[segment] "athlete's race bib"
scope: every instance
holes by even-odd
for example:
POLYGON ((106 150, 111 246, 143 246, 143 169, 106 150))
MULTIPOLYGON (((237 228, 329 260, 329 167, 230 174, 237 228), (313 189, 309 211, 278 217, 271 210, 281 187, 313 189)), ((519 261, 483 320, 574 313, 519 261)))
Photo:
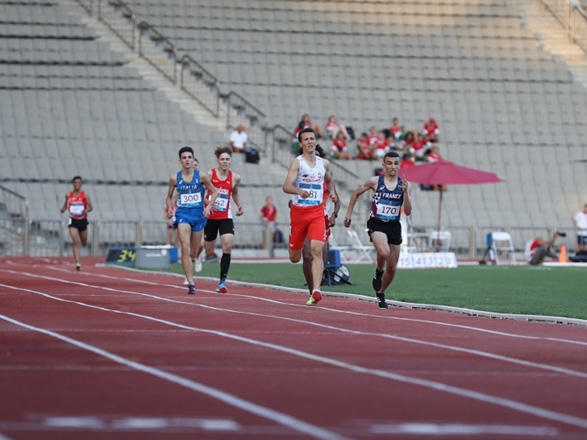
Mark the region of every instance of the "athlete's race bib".
POLYGON ((198 193, 180 194, 179 198, 180 204, 181 207, 190 208, 198 207, 201 206, 202 200, 201 193, 197 192, 198 193))
POLYGON ((323 184, 300 183, 298 188, 305 190, 309 192, 309 196, 306 198, 299 197, 297 203, 301 206, 317 206, 321 204, 323 199, 323 184))
POLYGON ((393 204, 393 201, 386 199, 380 199, 376 204, 376 217, 382 221, 386 221, 399 220, 401 209, 400 205, 393 204))
POLYGON ((219 193, 215 201, 214 208, 215 211, 225 212, 227 210, 228 206, 229 199, 228 194, 224 193, 219 193))
POLYGON ((74 202, 70 204, 69 209, 69 213, 74 216, 80 216, 83 214, 84 206, 83 202, 74 202))

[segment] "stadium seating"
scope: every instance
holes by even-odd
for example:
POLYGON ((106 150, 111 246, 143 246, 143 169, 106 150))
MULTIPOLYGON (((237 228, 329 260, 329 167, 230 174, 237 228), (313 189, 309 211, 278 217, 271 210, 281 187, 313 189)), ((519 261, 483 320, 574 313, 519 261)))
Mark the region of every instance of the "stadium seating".
MULTIPOLYGON (((294 128, 301 114, 310 112, 313 120, 323 123, 331 112, 359 132, 371 126, 388 127, 393 116, 398 116, 405 126, 416 129, 432 114, 441 124, 441 155, 460 164, 496 172, 506 183, 468 187, 451 186, 444 199, 443 229, 480 225, 490 229, 569 224, 570 214, 583 202, 586 170, 571 160, 587 157, 584 135, 587 131, 587 93, 582 85, 574 81, 565 65, 541 49, 532 32, 521 25, 517 9, 500 1, 374 1, 365 3, 358 0, 317 1, 206 0, 149 1, 127 0, 137 18, 153 24, 176 45, 177 51, 191 55, 218 78, 225 90, 234 90, 268 114, 269 123, 294 128)), ((54 197, 44 192, 48 187, 61 199, 71 175, 82 174, 90 183, 103 215, 159 220, 166 180, 177 167, 175 153, 182 144, 193 144, 205 167, 214 165, 211 148, 226 141, 228 133, 210 130, 160 93, 150 81, 143 79, 122 54, 112 51, 80 17, 55 4, 12 2, 4 7, 0 38, 0 154, 3 184, 32 198, 33 215, 55 217, 54 197), (126 199, 116 194, 135 191, 153 196, 126 199), (121 189, 104 182, 138 182, 138 186, 125 184, 121 189), (159 187, 146 184, 159 181, 159 187)), ((243 175, 243 195, 247 200, 246 211, 256 213, 266 195, 273 195, 281 214, 288 211, 280 188, 284 170, 238 164, 243 175)), ((413 224, 430 227, 436 223, 437 195, 415 190, 413 224)), ((373 163, 342 164, 362 178, 373 174, 373 163)), ((464 246, 466 234, 453 233, 453 246, 464 246)))

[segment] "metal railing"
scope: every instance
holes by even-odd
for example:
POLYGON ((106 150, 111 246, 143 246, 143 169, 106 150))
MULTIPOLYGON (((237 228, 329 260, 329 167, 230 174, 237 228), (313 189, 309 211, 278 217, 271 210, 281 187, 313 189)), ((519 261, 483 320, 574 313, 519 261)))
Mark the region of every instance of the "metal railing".
MULTIPOLYGON (((29 219, 26 210, 22 216, 9 213, 10 220, 0 211, 0 255, 29 256, 68 256, 72 254, 71 243, 67 229, 67 223, 62 219, 29 219)), ((82 250, 82 255, 107 256, 109 249, 116 248, 138 247, 149 245, 165 245, 167 241, 167 227, 165 221, 114 221, 91 221, 89 228, 89 241, 87 249, 82 250)), ((491 232, 504 231, 511 233, 518 260, 522 259, 526 243, 537 237, 548 238, 555 232, 551 227, 521 227, 503 228, 499 226, 485 226, 452 227, 442 229, 451 232, 451 243, 450 250, 462 259, 478 259, 486 249, 486 235, 491 232)), ((286 250, 286 243, 275 243, 271 246, 262 246, 267 240, 265 225, 259 222, 244 222, 236 220, 233 249, 259 252, 258 256, 274 257, 276 248, 286 250)), ((407 245, 410 251, 427 252, 434 252, 429 233, 436 230, 434 225, 409 226, 407 245)), ((575 248, 576 242, 573 228, 558 229, 567 232, 567 237, 557 239, 557 245, 564 244, 571 253, 575 248)), ((332 231, 338 245, 342 246, 352 244, 345 241, 346 235, 344 226, 337 224, 332 231)), ((369 245, 369 240, 363 226, 355 226, 362 243, 369 245)), ((24 200, 19 199, 21 203, 27 204, 24 200)))
MULTIPOLYGON (((240 122, 249 127, 249 144, 257 147, 264 156, 270 158, 271 162, 287 168, 291 159, 291 144, 293 133, 280 125, 269 126, 266 120, 267 116, 263 111, 235 91, 222 91, 219 80, 196 60, 189 55, 179 55, 173 42, 164 36, 156 27, 145 21, 138 22, 132 9, 122 0, 76 0, 88 14, 95 16, 127 45, 133 51, 159 71, 171 82, 199 103, 216 118, 223 119, 226 130, 234 129, 240 122), (290 139, 284 143, 284 138, 290 139)), ((337 179, 341 184, 353 182, 358 178, 354 173, 339 164, 334 164, 337 171, 337 179)))

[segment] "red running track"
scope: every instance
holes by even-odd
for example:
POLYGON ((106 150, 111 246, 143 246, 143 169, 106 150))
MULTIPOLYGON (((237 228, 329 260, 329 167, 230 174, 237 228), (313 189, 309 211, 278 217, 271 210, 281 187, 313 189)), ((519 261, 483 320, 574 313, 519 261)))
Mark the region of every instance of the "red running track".
POLYGON ((230 284, 228 294, 215 294, 213 281, 197 280, 198 294, 189 297, 180 277, 85 264, 82 272, 73 271, 70 259, 0 259, 0 396, 0 439, 147 439, 164 438, 247 439, 535 439, 540 438, 587 439, 587 327, 480 318, 450 313, 392 307, 382 311, 372 302, 328 296, 316 307, 305 306, 306 295, 271 288, 230 284))

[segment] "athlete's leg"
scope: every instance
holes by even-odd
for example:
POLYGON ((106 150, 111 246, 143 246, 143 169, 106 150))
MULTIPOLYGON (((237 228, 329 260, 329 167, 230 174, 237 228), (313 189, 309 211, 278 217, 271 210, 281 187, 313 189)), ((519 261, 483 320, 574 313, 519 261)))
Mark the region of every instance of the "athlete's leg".
POLYGON ((79 264, 80 258, 79 248, 80 238, 80 233, 78 229, 74 227, 69 227, 69 234, 72 241, 73 254, 76 264, 79 264))
POLYGON ((395 276, 400 253, 400 245, 389 244, 389 254, 386 263, 386 269, 382 279, 382 283, 380 291, 381 293, 385 293, 385 291, 392 282, 395 276))
POLYGON ((309 239, 305 239, 304 246, 302 252, 302 257, 303 261, 302 264, 303 272, 310 294, 312 293, 313 289, 312 263, 313 259, 310 247, 310 243, 309 239))
POLYGON ((234 234, 230 233, 225 233, 220 236, 220 238, 222 249, 222 255, 220 265, 220 282, 226 280, 230 266, 232 245, 234 234))
POLYGON ((179 241, 181 250, 181 261, 185 276, 189 284, 194 285, 193 273, 190 250, 192 239, 197 240, 196 242, 200 242, 202 233, 201 231, 192 233, 191 225, 187 223, 179 223, 177 230, 177 237, 179 241))
POLYGON ((318 240, 310 240, 310 246, 312 258, 311 266, 312 270, 312 290, 320 290, 321 286, 322 277, 324 269, 323 252, 325 242, 318 240))

